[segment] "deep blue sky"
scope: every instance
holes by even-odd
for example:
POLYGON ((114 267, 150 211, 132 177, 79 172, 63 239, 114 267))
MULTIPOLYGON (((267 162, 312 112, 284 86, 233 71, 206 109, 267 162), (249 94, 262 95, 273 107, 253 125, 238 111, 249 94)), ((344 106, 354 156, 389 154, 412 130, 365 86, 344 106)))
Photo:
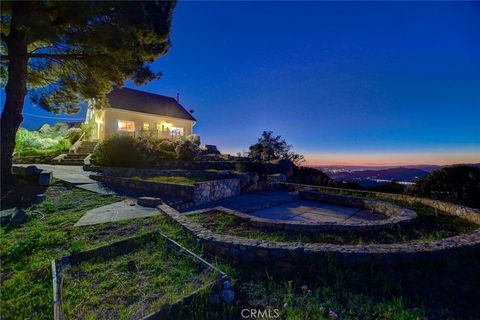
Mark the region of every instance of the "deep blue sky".
MULTIPOLYGON (((384 2, 300 2, 179 2, 175 11, 172 32, 172 47, 167 56, 157 61, 153 68, 164 73, 163 78, 139 89, 172 96, 180 92, 181 103, 195 111, 194 115, 198 120, 195 130, 201 137, 203 143, 216 144, 223 151, 235 152, 248 149, 263 130, 271 130, 283 136, 300 151, 306 154, 310 163, 398 163, 480 161, 480 3, 384 2)), ((25 126, 30 127, 44 120, 26 115, 25 126)), ((27 105, 24 112, 48 115, 27 105)))

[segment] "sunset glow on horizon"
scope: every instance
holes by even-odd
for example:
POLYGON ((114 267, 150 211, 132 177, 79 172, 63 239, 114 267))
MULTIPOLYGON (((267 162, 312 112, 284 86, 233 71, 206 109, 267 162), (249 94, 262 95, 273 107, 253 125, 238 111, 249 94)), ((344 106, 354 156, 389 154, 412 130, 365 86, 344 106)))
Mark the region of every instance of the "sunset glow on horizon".
POLYGON ((452 153, 440 152, 420 152, 378 153, 344 153, 304 154, 306 161, 301 165, 308 166, 391 166, 414 165, 447 165, 465 163, 480 163, 480 151, 467 151, 465 152, 452 153))

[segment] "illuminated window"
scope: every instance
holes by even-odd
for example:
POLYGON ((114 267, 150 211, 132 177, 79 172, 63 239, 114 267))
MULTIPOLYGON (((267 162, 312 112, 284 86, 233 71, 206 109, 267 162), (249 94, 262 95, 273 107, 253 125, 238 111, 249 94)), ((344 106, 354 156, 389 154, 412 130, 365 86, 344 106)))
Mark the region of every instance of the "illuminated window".
POLYGON ((149 123, 144 122, 143 125, 143 130, 149 130, 149 123))
POLYGON ((181 136, 184 134, 184 128, 182 127, 172 127, 171 129, 171 133, 172 135, 181 136))
POLYGON ((120 131, 124 131, 131 132, 135 131, 135 125, 133 121, 118 120, 118 130, 120 131))
POLYGON ((156 130, 159 131, 164 131, 164 127, 163 127, 162 123, 157 123, 156 126, 156 130))

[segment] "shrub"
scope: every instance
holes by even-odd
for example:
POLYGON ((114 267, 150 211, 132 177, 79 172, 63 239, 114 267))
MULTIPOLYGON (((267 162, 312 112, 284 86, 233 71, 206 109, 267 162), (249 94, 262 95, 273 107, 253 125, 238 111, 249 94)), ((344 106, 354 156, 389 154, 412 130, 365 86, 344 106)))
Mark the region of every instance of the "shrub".
POLYGON ((192 142, 188 140, 186 140, 181 142, 176 146, 175 151, 176 154, 178 159, 182 160, 189 161, 193 160, 198 154, 199 153, 199 149, 197 145, 196 145, 192 142))
POLYGON ((85 132, 85 138, 87 138, 87 139, 91 137, 93 131, 93 127, 90 125, 86 123, 82 123, 80 126, 80 130, 81 129, 84 134, 85 132))
POLYGON ((200 136, 196 135, 188 135, 187 138, 188 140, 192 141, 195 145, 200 146, 201 142, 200 140, 200 136))
POLYGON ((174 153, 175 151, 175 146, 174 142, 166 140, 161 142, 160 142, 158 146, 160 150, 174 153))
POLYGON ((68 139, 61 139, 56 146, 56 148, 60 151, 68 151, 70 148, 72 144, 70 140, 68 139))
POLYGON ((69 140, 72 144, 74 143, 82 136, 83 132, 81 128, 69 128, 65 136, 65 138, 69 140))
POLYGON ((159 148, 156 152, 157 161, 158 160, 175 160, 176 158, 176 153, 173 151, 167 151, 160 149, 159 148))
POLYGON ((141 142, 133 137, 125 135, 117 135, 105 140, 96 147, 93 153, 92 158, 95 164, 103 166, 126 167, 135 167, 143 165, 146 163, 146 157, 145 150, 141 142))
POLYGON ((415 185, 407 189, 407 193, 422 197, 426 197, 434 199, 461 204, 471 207, 480 208, 480 168, 468 165, 455 165, 435 171, 424 177, 416 181, 415 185))

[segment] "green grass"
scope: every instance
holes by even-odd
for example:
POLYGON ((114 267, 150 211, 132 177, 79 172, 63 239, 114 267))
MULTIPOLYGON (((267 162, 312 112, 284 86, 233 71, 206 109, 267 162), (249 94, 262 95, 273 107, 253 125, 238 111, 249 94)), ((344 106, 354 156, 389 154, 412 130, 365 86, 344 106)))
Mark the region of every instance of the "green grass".
POLYGON ((208 177, 195 177, 173 176, 164 176, 148 177, 144 177, 134 176, 136 177, 132 177, 132 179, 145 180, 157 182, 168 183, 187 185, 193 185, 198 182, 207 181, 208 181, 208 177))
POLYGON ((160 216, 77 228, 72 226, 87 210, 121 200, 115 196, 103 196, 57 182, 46 191, 47 200, 37 205, 32 205, 25 208, 27 213, 42 212, 45 216, 38 214, 34 215, 27 223, 15 228, 2 226, 0 230, 1 276, 0 305, 0 313, 3 319, 51 319, 53 314, 52 303, 51 260, 76 252, 96 247, 134 236, 143 232, 158 229, 166 233, 175 240, 199 250, 193 238, 188 235, 177 225, 173 225, 160 216))
POLYGON ((410 224, 402 227, 397 226, 393 229, 370 232, 361 234, 351 233, 344 233, 324 232, 311 234, 294 232, 280 231, 271 231, 265 230, 251 226, 232 215, 219 211, 191 215, 187 216, 194 221, 199 223, 216 233, 233 235, 261 240, 283 242, 300 242, 315 243, 348 244, 399 243, 413 240, 422 241, 431 241, 441 239, 460 234, 471 232, 479 226, 466 220, 442 213, 435 214, 434 209, 420 204, 408 205, 417 212, 418 218, 410 224))
POLYGON ((169 247, 163 237, 159 239, 145 243, 138 249, 130 253, 121 255, 112 259, 83 262, 78 265, 70 266, 64 274, 63 293, 63 305, 67 319, 96 319, 100 314, 102 318, 113 319, 139 319, 170 304, 215 280, 217 273, 209 270, 202 266, 190 256, 180 255, 169 247), (129 269, 129 263, 135 265, 129 269))
MULTIPOLYGON (((327 312, 333 310, 342 320, 367 319, 478 319, 479 311, 476 290, 480 285, 480 260, 477 255, 465 260, 452 259, 436 263, 432 266, 419 266, 409 271, 384 269, 380 266, 349 267, 327 262, 316 271, 302 278, 295 272, 281 278, 270 274, 269 266, 236 267, 203 254, 202 249, 196 242, 194 237, 187 233, 177 224, 161 216, 76 228, 72 225, 89 209, 117 201, 119 197, 103 196, 55 182, 46 192, 49 198, 43 203, 26 207, 26 212, 41 211, 46 216, 36 215, 27 223, 16 228, 0 228, 1 269, 0 312, 2 319, 51 319, 53 315, 52 302, 52 282, 50 266, 51 260, 82 250, 90 249, 157 229, 191 250, 213 262, 223 271, 234 277, 237 297, 236 301, 229 305, 208 303, 210 291, 205 291, 171 318, 180 319, 239 319, 241 310, 245 308, 278 308, 281 313, 280 319, 332 319, 327 312), (303 290, 304 284, 309 289, 303 290)), ((80 266, 83 270, 98 271, 99 275, 91 274, 94 280, 86 284, 89 292, 112 286, 121 289, 112 291, 107 299, 115 297, 116 292, 120 292, 118 299, 126 299, 131 293, 128 288, 133 285, 129 278, 116 281, 117 272, 107 272, 113 268, 122 276, 125 260, 121 258, 108 267, 98 262, 80 266), (87 286, 97 282, 98 287, 87 286), (129 286, 121 287, 124 282, 129 286)), ((68 302, 72 304, 67 310, 78 310, 73 301, 83 294, 92 295, 81 290, 81 278, 74 276, 66 284, 68 302)), ((181 260, 179 268, 167 269, 166 275, 170 275, 173 279, 187 279, 191 273, 191 265, 181 266, 181 260)), ((154 262, 162 265, 176 262, 177 256, 162 255, 163 262, 154 262)), ((172 290, 164 296, 172 298, 176 295, 172 290)), ((125 310, 116 318, 127 317, 125 310)), ((161 277, 163 268, 155 276, 161 277)), ((141 258, 150 259, 143 254, 141 258)), ((223 226, 225 231, 228 223, 223 226)))

